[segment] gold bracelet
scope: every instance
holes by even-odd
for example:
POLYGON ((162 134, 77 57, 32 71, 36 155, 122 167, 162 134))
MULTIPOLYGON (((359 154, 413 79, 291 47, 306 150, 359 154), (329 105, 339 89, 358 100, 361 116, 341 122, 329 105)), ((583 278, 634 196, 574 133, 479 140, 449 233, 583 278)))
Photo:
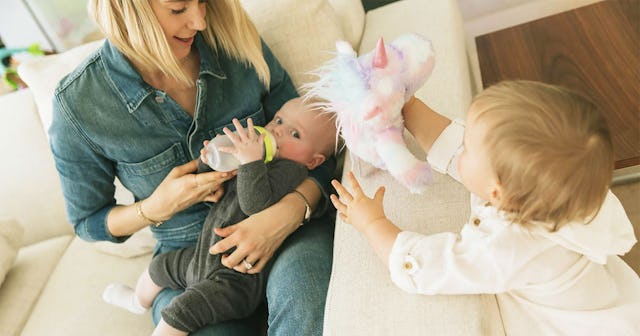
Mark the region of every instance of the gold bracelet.
POLYGON ((164 222, 162 221, 157 221, 150 218, 145 215, 142 210, 142 204, 143 200, 141 200, 135 203, 137 215, 144 220, 153 224, 157 227, 158 227, 164 222))
POLYGON ((305 223, 309 222, 309 221, 311 217, 311 208, 310 204, 306 198, 302 193, 295 189, 294 188, 293 192, 300 196, 303 201, 305 205, 305 212, 303 221, 301 224, 301 225, 305 223))

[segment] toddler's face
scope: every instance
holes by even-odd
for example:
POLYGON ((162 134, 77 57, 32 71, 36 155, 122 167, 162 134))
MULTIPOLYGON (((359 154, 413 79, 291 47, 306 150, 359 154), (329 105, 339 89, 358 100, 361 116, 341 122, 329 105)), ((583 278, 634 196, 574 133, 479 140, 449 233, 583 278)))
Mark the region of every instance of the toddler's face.
POLYGON ((324 138, 317 136, 318 129, 313 124, 313 118, 314 114, 309 113, 305 113, 302 99, 298 98, 289 101, 283 105, 281 109, 277 112, 272 121, 265 126, 265 129, 271 132, 275 138, 277 143, 277 157, 289 159, 305 165, 310 169, 314 169, 316 165, 314 159, 321 155, 324 161, 324 155, 318 153, 318 147, 315 142, 324 138))
POLYGON ((475 114, 472 106, 469 111, 466 123, 463 144, 464 149, 459 158, 458 167, 458 172, 461 178, 463 185, 471 192, 486 201, 496 202, 495 195, 492 194, 499 184, 491 167, 485 147, 484 138, 488 131, 485 123, 475 121, 475 114))

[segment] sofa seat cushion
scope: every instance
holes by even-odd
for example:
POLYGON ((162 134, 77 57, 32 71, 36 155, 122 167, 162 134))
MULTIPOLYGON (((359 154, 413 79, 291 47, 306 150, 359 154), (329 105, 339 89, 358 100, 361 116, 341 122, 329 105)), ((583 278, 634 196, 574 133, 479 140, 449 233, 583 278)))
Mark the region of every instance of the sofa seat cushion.
POLYGON ((154 329, 150 313, 138 315, 105 303, 102 299, 102 292, 108 283, 119 282, 134 286, 138 277, 150 262, 150 255, 125 259, 100 252, 90 243, 75 237, 53 272, 22 332, 23 336, 55 335, 66 336, 105 335, 150 335, 154 329))
MULTIPOLYGON (((68 247, 72 239, 72 235, 65 235, 43 241, 21 248, 14 264, 0 288, 0 335, 19 335, 31 312, 56 265, 68 247)), ((53 311, 57 307, 51 307, 53 311)))

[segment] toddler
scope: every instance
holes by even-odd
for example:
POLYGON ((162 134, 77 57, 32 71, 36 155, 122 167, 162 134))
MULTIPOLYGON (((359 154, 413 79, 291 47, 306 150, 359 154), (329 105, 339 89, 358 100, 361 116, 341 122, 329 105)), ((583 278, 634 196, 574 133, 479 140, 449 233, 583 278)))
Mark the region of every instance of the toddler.
MULTIPOLYGON (((265 277, 264 273, 245 274, 261 261, 244 259, 241 264, 232 269, 225 267, 221 261, 222 256, 209 254, 209 247, 222 239, 213 230, 237 223, 254 213, 270 206, 287 194, 293 192, 302 198, 310 215, 309 204, 303 195, 294 189, 307 177, 307 170, 313 169, 324 162, 335 150, 336 131, 335 124, 327 115, 308 107, 299 97, 286 102, 265 127, 275 138, 277 145, 275 159, 267 164, 264 160, 264 134, 255 135, 252 119, 247 120, 247 130, 234 118, 235 134, 225 127, 224 131, 230 138, 234 147, 226 149, 241 162, 236 178, 225 183, 225 194, 219 202, 212 204, 195 247, 186 248, 159 255, 153 258, 149 267, 139 278, 135 290, 123 284, 112 284, 103 292, 105 301, 136 313, 143 313, 150 307, 156 295, 165 287, 185 289, 184 293, 177 296, 161 311, 162 317, 153 335, 184 335, 205 325, 249 316, 257 307, 264 296, 265 277)), ((201 153, 201 159, 205 160, 204 149, 201 153)))
POLYGON ((458 121, 442 123, 443 118, 414 98, 403 109, 407 127, 428 154, 427 160, 438 172, 447 173, 460 182, 471 192, 471 216, 460 232, 425 235, 401 230, 386 217, 383 208, 384 187, 379 187, 373 198, 366 197, 353 174, 348 174, 352 192, 336 181, 332 182, 339 196, 331 195, 331 199, 342 220, 353 225, 367 240, 390 270, 392 281, 404 291, 423 294, 496 294, 506 335, 640 335, 640 280, 633 270, 618 257, 630 250, 636 241, 631 224, 618 200, 609 189, 613 168, 612 144, 606 122, 595 106, 583 98, 560 87, 527 81, 512 81, 497 84, 480 93, 471 103, 465 127, 458 121))

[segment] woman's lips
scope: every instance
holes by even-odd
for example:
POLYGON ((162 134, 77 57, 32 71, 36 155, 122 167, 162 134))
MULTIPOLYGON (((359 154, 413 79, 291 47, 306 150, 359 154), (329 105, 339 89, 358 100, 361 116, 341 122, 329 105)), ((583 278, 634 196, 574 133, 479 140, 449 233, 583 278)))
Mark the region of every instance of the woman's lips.
POLYGON ((192 37, 186 38, 182 38, 174 36, 175 39, 184 44, 190 44, 192 43, 194 38, 192 37))

